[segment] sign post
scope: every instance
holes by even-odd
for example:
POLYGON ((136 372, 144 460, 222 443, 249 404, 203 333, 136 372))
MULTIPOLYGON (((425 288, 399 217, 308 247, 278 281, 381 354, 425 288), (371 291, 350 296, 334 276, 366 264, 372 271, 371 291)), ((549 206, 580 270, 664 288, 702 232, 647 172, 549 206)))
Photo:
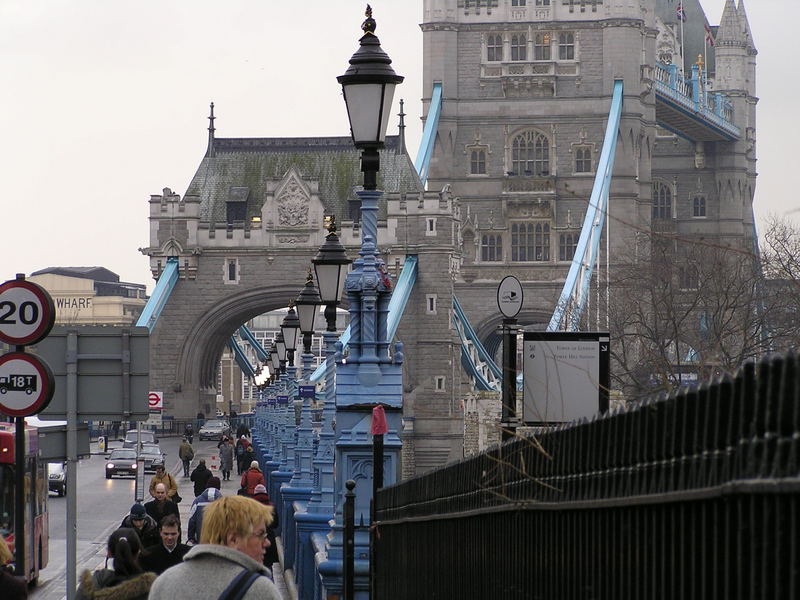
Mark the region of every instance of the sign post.
MULTIPOLYGON (((16 346, 16 352, 9 353, 0 358, 0 411, 16 418, 15 445, 15 549, 17 569, 25 568, 24 497, 25 416, 35 415, 45 408, 52 398, 54 390, 54 377, 48 366, 38 358, 24 352, 26 345, 35 344, 47 336, 55 321, 55 311, 52 299, 46 291, 36 284, 25 280, 25 274, 17 274, 16 279, 7 281, 0 285, 0 341, 16 346)), ((68 494, 75 485, 68 481, 68 494)))
POLYGON ((517 420, 516 412, 516 358, 517 316, 522 307, 524 296, 523 289, 518 279, 513 276, 507 276, 500 282, 497 292, 497 305, 504 317, 502 327, 503 346, 502 357, 502 410, 501 417, 502 441, 515 437, 517 420))

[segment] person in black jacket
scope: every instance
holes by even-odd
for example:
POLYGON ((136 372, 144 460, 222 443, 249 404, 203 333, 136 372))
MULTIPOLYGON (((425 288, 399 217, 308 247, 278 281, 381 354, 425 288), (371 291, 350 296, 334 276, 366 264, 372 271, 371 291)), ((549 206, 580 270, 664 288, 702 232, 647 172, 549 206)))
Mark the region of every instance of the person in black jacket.
POLYGON ((124 517, 120 527, 133 529, 137 534, 141 542, 141 546, 145 547, 156 544, 159 540, 158 525, 150 515, 148 515, 143 505, 137 503, 132 506, 129 514, 124 517))
POLYGON ((194 484, 194 495, 196 499, 206 488, 209 480, 214 474, 207 468, 205 459, 200 459, 197 467, 191 472, 190 479, 194 484))
POLYGON ((176 504, 167 498, 166 487, 163 483, 157 483, 155 489, 155 499, 149 502, 145 503, 144 507, 146 511, 157 523, 161 523, 162 519, 168 515, 174 515, 179 519, 179 510, 176 504))
POLYGON ((23 600, 28 598, 27 584, 24 578, 13 575, 13 568, 9 565, 13 561, 13 557, 5 541, 4 537, 0 534, 0 592, 3 592, 3 600, 23 600))
POLYGON ((180 521, 173 515, 167 515, 159 525, 161 543, 145 549, 141 556, 141 563, 144 569, 159 575, 169 568, 182 562, 184 556, 191 548, 187 545, 179 542, 180 530, 180 521))

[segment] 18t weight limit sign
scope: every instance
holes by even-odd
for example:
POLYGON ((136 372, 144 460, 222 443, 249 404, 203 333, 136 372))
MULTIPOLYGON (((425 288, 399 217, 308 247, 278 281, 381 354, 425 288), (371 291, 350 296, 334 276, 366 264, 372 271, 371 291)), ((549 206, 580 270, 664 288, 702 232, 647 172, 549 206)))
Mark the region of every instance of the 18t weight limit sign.
POLYGON ((36 284, 22 279, 5 281, 0 287, 0 340, 9 344, 20 346, 35 344, 43 339, 51 331, 55 318, 55 308, 51 297, 45 290, 36 284))

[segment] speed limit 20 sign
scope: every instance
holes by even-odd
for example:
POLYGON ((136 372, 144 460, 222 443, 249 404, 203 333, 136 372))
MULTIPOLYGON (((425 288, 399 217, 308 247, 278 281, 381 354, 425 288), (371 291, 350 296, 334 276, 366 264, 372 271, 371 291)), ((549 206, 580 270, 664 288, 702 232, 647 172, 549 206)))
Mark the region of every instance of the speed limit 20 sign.
POLYGON ((34 344, 45 338, 52 328, 55 320, 55 309, 53 301, 49 294, 37 284, 21 279, 7 281, 0 285, 0 341, 13 345, 21 346, 34 344))

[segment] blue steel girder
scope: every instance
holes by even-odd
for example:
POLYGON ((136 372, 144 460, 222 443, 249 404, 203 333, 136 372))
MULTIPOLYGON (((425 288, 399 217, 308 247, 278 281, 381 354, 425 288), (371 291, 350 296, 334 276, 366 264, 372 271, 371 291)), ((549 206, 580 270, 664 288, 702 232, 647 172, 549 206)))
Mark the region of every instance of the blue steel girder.
POLYGON ((708 85, 696 66, 692 69, 692 78, 684 82, 675 65, 656 64, 655 71, 656 120, 659 126, 691 141, 735 141, 741 138, 741 130, 732 122, 733 116, 732 105, 724 95, 709 90, 708 85))
POLYGON ((429 166, 433 153, 438 126, 442 105, 442 85, 440 81, 433 84, 431 100, 420 145, 415 162, 415 168, 419 176, 423 186, 425 186, 427 179, 429 166))
POLYGON ((615 81, 604 141, 593 187, 576 250, 559 299, 547 329, 549 331, 577 331, 587 299, 594 266, 597 260, 602 232, 607 216, 608 200, 623 102, 623 80, 615 81))
POLYGON ((236 362, 245 375, 252 379, 255 377, 255 370, 250 363, 242 349, 240 348, 236 339, 232 336, 228 342, 228 347, 233 353, 236 362))
POLYGON ((178 258, 168 258, 164 269, 160 275, 154 290, 143 310, 136 324, 139 327, 147 327, 151 334, 155 327, 159 317, 169 298, 169 297, 179 278, 179 263, 178 258))
POLYGON ((256 354, 258 360, 265 364, 268 361, 269 357, 266 351, 253 334, 244 324, 239 329, 240 336, 250 344, 256 354))

